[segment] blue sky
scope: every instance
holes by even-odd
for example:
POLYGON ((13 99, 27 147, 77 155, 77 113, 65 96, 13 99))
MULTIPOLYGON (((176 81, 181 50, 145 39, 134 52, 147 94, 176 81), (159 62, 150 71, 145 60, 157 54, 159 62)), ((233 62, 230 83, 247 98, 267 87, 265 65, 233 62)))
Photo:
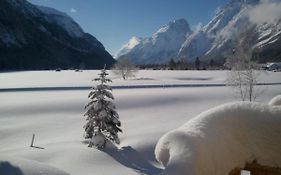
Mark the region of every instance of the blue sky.
POLYGON ((143 37, 150 36, 155 32, 163 25, 175 19, 181 18, 185 18, 192 28, 201 23, 206 24, 213 16, 217 8, 226 4, 230 0, 29 0, 31 3, 52 7, 67 13, 87 32, 95 36, 98 40, 102 42, 106 49, 113 55, 133 36, 138 36, 143 37))

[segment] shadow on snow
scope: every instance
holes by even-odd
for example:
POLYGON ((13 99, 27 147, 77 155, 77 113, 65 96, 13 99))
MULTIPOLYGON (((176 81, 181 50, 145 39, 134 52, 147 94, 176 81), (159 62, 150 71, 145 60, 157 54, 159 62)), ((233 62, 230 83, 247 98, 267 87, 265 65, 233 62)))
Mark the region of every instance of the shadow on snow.
POLYGON ((3 175, 1 174, 6 175, 24 175, 22 171, 19 168, 12 165, 8 162, 6 161, 2 161, 4 162, 0 162, 0 174, 3 175))
POLYGON ((127 167, 132 169, 141 174, 148 175, 155 175, 159 174, 162 170, 154 166, 149 162, 143 158, 142 157, 139 152, 138 152, 130 146, 123 147, 120 149, 119 149, 114 146, 113 147, 107 148, 103 150, 100 151, 102 151, 109 155, 117 161, 123 165, 127 167))

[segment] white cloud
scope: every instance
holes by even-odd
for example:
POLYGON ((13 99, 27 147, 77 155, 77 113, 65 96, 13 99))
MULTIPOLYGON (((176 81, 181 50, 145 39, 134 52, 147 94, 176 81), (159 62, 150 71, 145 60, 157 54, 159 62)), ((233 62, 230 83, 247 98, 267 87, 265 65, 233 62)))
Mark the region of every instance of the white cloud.
POLYGON ((70 11, 72 13, 77 13, 77 10, 75 8, 71 8, 70 11))
POLYGON ((268 22, 272 22, 276 20, 281 19, 281 3, 280 1, 268 0, 262 0, 258 5, 251 7, 248 14, 249 18, 250 21, 256 24, 258 24, 268 22))

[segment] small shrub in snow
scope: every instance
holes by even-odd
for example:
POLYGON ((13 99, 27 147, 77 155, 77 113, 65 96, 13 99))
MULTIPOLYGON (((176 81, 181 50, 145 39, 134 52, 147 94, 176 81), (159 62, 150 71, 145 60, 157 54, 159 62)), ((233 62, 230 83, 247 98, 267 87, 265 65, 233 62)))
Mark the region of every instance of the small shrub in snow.
POLYGON ((113 102, 114 98, 111 92, 112 90, 110 86, 105 83, 111 82, 111 80, 105 77, 108 75, 104 68, 99 75, 99 78, 93 80, 101 83, 94 87, 93 87, 91 92, 89 93, 88 97, 90 101, 85 107, 86 111, 87 110, 85 114, 87 122, 84 127, 85 129, 85 139, 91 139, 90 142, 89 147, 94 146, 98 148, 105 148, 107 140, 114 142, 119 144, 118 132, 123 132, 120 128, 121 124, 118 113, 116 112, 116 108, 113 102))
POLYGON ((166 167, 162 175, 208 175, 212 174, 219 175, 227 175, 235 168, 243 168, 246 162, 250 162, 257 161, 259 164, 271 167, 281 167, 281 116, 281 107, 257 103, 241 102, 224 105, 214 108, 202 113, 181 127, 170 132, 164 135, 158 142, 155 149, 156 159, 166 167))
POLYGON ((128 79, 130 77, 134 77, 135 75, 138 71, 137 67, 132 63, 133 62, 128 59, 124 58, 123 59, 119 59, 117 63, 113 66, 112 71, 112 72, 118 76, 121 76, 123 79, 124 80, 128 79))
POLYGON ((244 33, 242 32, 240 36, 241 37, 241 41, 237 43, 237 45, 236 49, 233 49, 232 53, 226 61, 226 66, 230 68, 232 70, 228 73, 227 78, 227 85, 229 85, 233 90, 236 96, 237 95, 243 101, 255 101, 255 100, 261 92, 259 92, 256 86, 258 82, 258 79, 261 73, 260 71, 256 70, 258 66, 257 65, 251 58, 252 58, 253 51, 251 45, 252 41, 247 38, 248 32, 247 34, 248 31, 244 33))

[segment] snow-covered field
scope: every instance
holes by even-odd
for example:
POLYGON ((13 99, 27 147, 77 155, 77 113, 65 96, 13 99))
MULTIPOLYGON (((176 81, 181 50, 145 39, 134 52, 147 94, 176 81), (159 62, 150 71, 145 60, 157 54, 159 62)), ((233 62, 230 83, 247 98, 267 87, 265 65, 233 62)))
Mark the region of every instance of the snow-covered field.
MULTIPOLYGON (((99 72, 98 70, 85 70, 82 72, 76 72, 72 70, 65 71, 58 72, 52 71, 36 71, 16 72, 0 73, 0 89, 7 88, 15 88, 38 87, 62 87, 93 86, 91 80, 96 77, 99 72)), ((115 86, 134 85, 158 85, 181 84, 212 84, 225 83, 227 71, 170 71, 160 70, 156 71, 150 70, 142 70, 137 73, 136 78, 132 78, 126 81, 124 81, 115 75, 110 73, 109 77, 114 81, 111 85, 115 86)), ((264 72, 259 79, 259 83, 274 83, 276 82, 281 83, 281 72, 264 72)))
MULTIPOLYGON (((113 93, 122 124, 123 133, 120 137, 121 143, 118 150, 112 148, 102 151, 92 148, 88 148, 83 138, 83 125, 86 121, 83 116, 84 106, 87 102, 88 90, 58 91, 36 91, 0 92, 0 172, 8 169, 19 174, 50 174, 54 175, 59 174, 86 175, 90 174, 105 175, 120 174, 124 175, 143 174, 158 174, 163 168, 155 161, 154 148, 159 138, 165 133, 182 125, 200 113, 212 107, 236 100, 233 96, 230 89, 226 87, 190 87, 188 88, 161 88, 139 89, 114 89, 113 93), (41 148, 33 148, 29 147, 33 132, 35 136, 34 145, 41 148)), ((61 87, 88 86, 92 85, 91 79, 96 78, 99 71, 86 71, 82 72, 66 71, 59 72, 45 71, 39 72, 13 72, 0 74, 0 89, 7 88, 32 87, 61 87)), ((134 79, 124 81, 112 75, 113 85, 119 85, 168 84, 186 84, 190 83, 199 84, 224 83, 226 72, 220 71, 140 71, 134 79)), ((273 97, 281 93, 281 85, 263 86, 266 91, 259 97, 258 101, 266 103, 273 97)), ((271 72, 261 76, 261 82, 281 82, 281 72, 271 72)))

